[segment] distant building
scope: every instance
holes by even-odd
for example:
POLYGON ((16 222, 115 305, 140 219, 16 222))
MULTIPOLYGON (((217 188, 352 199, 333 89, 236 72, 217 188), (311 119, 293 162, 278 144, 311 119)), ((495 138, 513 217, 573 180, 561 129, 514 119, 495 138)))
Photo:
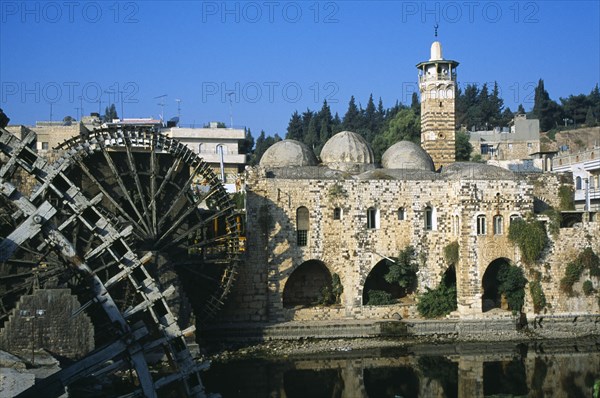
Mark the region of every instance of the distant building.
POLYGON ((540 135, 539 120, 535 119, 527 119, 525 114, 517 114, 507 127, 501 128, 498 127, 492 130, 486 131, 476 131, 470 132, 470 142, 473 147, 472 155, 480 155, 483 160, 511 160, 528 159, 533 153, 539 153, 541 149, 540 142, 540 135))
POLYGON ((596 146, 590 149, 576 153, 570 153, 564 152, 556 156, 553 160, 553 172, 572 172, 575 188, 574 198, 576 210, 600 211, 600 146, 596 146))
POLYGON ((170 137, 178 140, 187 146, 201 157, 212 167, 214 171, 224 182, 226 187, 229 192, 237 192, 240 188, 239 183, 240 173, 243 172, 247 163, 247 155, 242 152, 242 143, 245 138, 245 130, 238 128, 219 128, 216 123, 211 123, 209 128, 190 128, 174 127, 163 129, 163 133, 170 137), (221 172, 221 162, 223 165, 223 172, 221 172))
POLYGON ((35 126, 25 126, 19 125, 7 126, 7 130, 21 138, 27 133, 31 131, 35 132, 37 136, 35 147, 36 150, 41 151, 45 151, 53 149, 66 140, 72 137, 88 131, 84 124, 76 121, 72 122, 66 121, 37 121, 35 126))

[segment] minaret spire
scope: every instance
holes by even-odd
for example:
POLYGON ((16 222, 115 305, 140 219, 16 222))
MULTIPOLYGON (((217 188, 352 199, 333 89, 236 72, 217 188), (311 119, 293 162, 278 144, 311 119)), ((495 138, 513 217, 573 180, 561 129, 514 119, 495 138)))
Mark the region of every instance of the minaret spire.
POLYGON ((436 23, 434 26, 434 35, 437 39, 438 35, 438 31, 439 25, 436 23))

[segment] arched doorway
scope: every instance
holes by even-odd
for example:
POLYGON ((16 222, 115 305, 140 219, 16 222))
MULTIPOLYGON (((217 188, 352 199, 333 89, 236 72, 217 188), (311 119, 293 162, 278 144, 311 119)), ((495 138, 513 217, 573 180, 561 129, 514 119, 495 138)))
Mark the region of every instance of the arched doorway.
POLYGON ((512 264, 510 260, 505 258, 498 258, 490 263, 482 279, 482 287, 483 291, 482 300, 482 311, 485 312, 495 308, 500 308, 506 310, 520 311, 524 303, 525 291, 524 291, 527 281, 523 273, 523 269, 512 264))
POLYGON ((397 283, 390 283, 386 281, 385 276, 389 271, 390 263, 388 260, 382 260, 376 264, 367 277, 363 289, 363 305, 377 305, 392 304, 407 294, 406 290, 397 283))
POLYGON ((495 308, 502 308, 507 309, 506 304, 502 306, 502 296, 499 287, 500 283, 498 279, 498 275, 501 268, 510 264, 509 260, 502 257, 491 262, 488 266, 482 278, 482 287, 483 291, 482 300, 482 312, 486 312, 495 308))
POLYGON ((332 285, 332 278, 331 274, 325 265, 321 262, 317 260, 310 260, 303 263, 294 270, 286 282, 283 293, 283 304, 284 308, 302 307, 308 307, 317 305, 324 288, 332 285))

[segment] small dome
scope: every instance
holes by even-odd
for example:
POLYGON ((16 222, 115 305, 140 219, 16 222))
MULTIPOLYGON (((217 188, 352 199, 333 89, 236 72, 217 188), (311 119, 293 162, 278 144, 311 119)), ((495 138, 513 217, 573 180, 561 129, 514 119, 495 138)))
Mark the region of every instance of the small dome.
POLYGON ((385 151, 382 157, 382 167, 388 169, 408 169, 432 171, 434 170, 434 164, 431 158, 427 152, 415 143, 408 141, 399 141, 385 151))
POLYGON ((260 163, 261 166, 274 168, 283 167, 290 167, 313 166, 317 165, 317 160, 312 150, 302 143, 291 139, 288 139, 277 142, 266 150, 261 158, 260 163))
POLYGON ((373 167, 374 159, 374 154, 372 149, 363 137, 356 133, 348 131, 342 131, 329 139, 323 147, 320 156, 323 163, 329 167, 335 169, 352 172, 356 171, 361 172, 373 167))
POLYGON ((430 53, 430 61, 442 60, 443 59, 442 52, 442 47, 440 41, 436 41, 432 43, 430 53))

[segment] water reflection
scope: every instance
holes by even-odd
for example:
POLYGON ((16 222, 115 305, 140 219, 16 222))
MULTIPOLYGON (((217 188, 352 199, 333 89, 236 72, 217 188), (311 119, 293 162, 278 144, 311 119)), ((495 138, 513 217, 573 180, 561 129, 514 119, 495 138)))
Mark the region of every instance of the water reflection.
POLYGON ((532 345, 456 345, 422 346, 396 351, 387 349, 319 355, 313 358, 274 360, 240 360, 223 363, 215 362, 203 377, 207 391, 220 393, 223 398, 236 397, 296 398, 385 398, 434 397, 438 398, 509 397, 591 397, 594 383, 600 383, 600 353, 596 342, 587 342, 583 345, 566 347, 563 343, 545 343, 532 345))

